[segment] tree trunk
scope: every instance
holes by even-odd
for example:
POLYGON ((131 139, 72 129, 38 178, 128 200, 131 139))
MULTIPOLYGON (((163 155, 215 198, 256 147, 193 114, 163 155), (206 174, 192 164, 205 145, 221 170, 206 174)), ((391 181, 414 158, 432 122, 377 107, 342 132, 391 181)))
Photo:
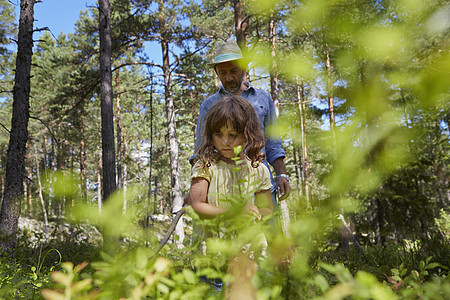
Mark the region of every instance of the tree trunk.
POLYGON ((48 220, 47 211, 43 195, 42 190, 42 186, 40 174, 40 168, 37 156, 36 144, 34 145, 35 151, 35 164, 37 179, 38 180, 39 198, 42 206, 44 218, 44 222, 45 228, 44 232, 47 233, 48 224, 48 220))
POLYGON ((327 44, 325 44, 326 50, 326 62, 325 62, 327 74, 327 92, 328 96, 327 96, 329 112, 330 131, 332 135, 334 150, 336 152, 335 126, 335 121, 334 102, 333 89, 332 72, 332 68, 330 56, 330 52, 327 44))
POLYGON ((34 0, 21 0, 20 5, 20 13, 18 43, 18 49, 16 61, 16 65, 15 84, 13 90, 13 109, 10 138, 7 153, 7 158, 5 178, 6 179, 0 216, 0 252, 4 252, 15 249, 17 243, 16 236, 18 223, 18 219, 20 214, 20 202, 24 194, 23 187, 23 181, 25 173, 25 161, 26 145, 28 137, 29 105, 30 83, 30 76, 33 42, 34 0))
POLYGON ((243 16, 243 5, 241 1, 242 0, 233 0, 234 13, 235 19, 235 29, 236 41, 242 50, 246 50, 247 48, 247 23, 243 16))
MULTIPOLYGON (((272 19, 269 23, 269 30, 268 28, 269 35, 269 39, 271 43, 271 63, 272 63, 270 75, 271 95, 277 117, 279 116, 279 106, 278 83, 278 79, 277 74, 275 56, 276 58, 276 51, 275 53, 276 45, 275 24, 272 19)), ((288 227, 290 223, 289 212, 287 203, 288 199, 283 201, 279 202, 279 207, 281 211, 281 223, 284 234, 288 234, 288 227)))
POLYGON ((299 151, 301 154, 301 178, 302 182, 301 186, 305 196, 308 208, 310 203, 309 195, 308 164, 308 157, 306 139, 306 107, 304 87, 304 83, 301 81, 301 85, 297 76, 296 83, 297 99, 298 103, 300 118, 301 140, 301 150, 299 151))
POLYGON ((102 147, 102 155, 103 161, 102 165, 103 169, 103 202, 116 190, 115 152, 114 138, 113 107, 112 75, 111 72, 111 39, 110 16, 110 5, 109 0, 99 0, 99 19, 100 47, 100 59, 101 101, 102 147))
MULTIPOLYGON (((181 190, 181 183, 179 165, 179 151, 176 133, 175 111, 174 100, 172 94, 172 84, 169 57, 169 44, 167 36, 167 29, 166 31, 167 24, 164 23, 165 9, 163 3, 160 3, 160 13, 162 25, 161 40, 161 46, 163 57, 163 69, 165 93, 165 103, 167 120, 169 144, 171 175, 172 213, 174 214, 182 209, 183 201, 181 190)), ((181 217, 175 230, 175 234, 178 235, 180 244, 184 239, 184 224, 183 217, 181 217)))
POLYGON ((116 93, 116 117, 117 139, 117 188, 120 189, 123 187, 122 168, 122 143, 121 120, 121 109, 119 85, 119 69, 116 69, 115 75, 116 93))
POLYGON ((279 114, 279 108, 278 85, 277 68, 276 57, 276 33, 275 22, 272 18, 269 22, 269 28, 268 32, 269 36, 269 40, 271 44, 271 65, 270 78, 271 94, 277 117, 279 114))
MULTIPOLYGON (((147 204, 147 226, 148 224, 148 220, 150 216, 150 211, 151 211, 150 207, 152 196, 152 179, 153 157, 153 77, 151 73, 150 99, 150 137, 149 158, 149 167, 148 188, 148 192, 147 197, 148 195, 147 204)), ((153 213, 157 212, 156 211, 156 201, 155 201, 153 206, 153 213)), ((156 193, 156 184, 155 186, 154 193, 156 193)))
POLYGON ((97 165, 97 197, 98 207, 98 211, 99 215, 101 213, 102 203, 102 186, 101 182, 102 164, 101 165, 102 159, 101 153, 100 150, 98 154, 97 165))
POLYGON ((301 197, 303 196, 302 183, 302 181, 299 174, 300 174, 299 169, 301 170, 301 168, 299 166, 302 162, 299 163, 297 157, 296 145, 294 142, 292 147, 293 153, 293 158, 294 164, 295 174, 297 185, 298 196, 301 197))
MULTIPOLYGON (((28 201, 29 209, 29 215, 32 216, 33 216, 34 213, 33 208, 33 201, 31 185, 29 181, 27 180, 23 182, 25 182, 27 198, 25 198, 25 201, 28 201)), ((29 169, 28 174, 29 178, 32 178, 32 169, 29 165, 28 171, 29 169)))
MULTIPOLYGON (((247 27, 248 25, 243 15, 243 5, 241 0, 233 0, 233 4, 235 21, 235 31, 236 41, 239 46, 244 54, 245 55, 246 55, 247 49, 247 27)), ((245 71, 245 80, 249 82, 249 73, 245 71)))
POLYGON ((85 139, 84 126, 84 122, 82 117, 81 115, 83 114, 80 114, 79 123, 80 121, 80 166, 81 186, 81 190, 83 202, 86 203, 87 201, 87 186, 86 188, 87 180, 87 167, 86 146, 85 139))
POLYGON ((124 213, 126 212, 127 206, 127 176, 128 172, 127 163, 126 164, 128 154, 127 135, 127 130, 126 126, 123 126, 123 158, 125 159, 125 163, 123 165, 123 175, 122 184, 124 201, 123 208, 124 213))

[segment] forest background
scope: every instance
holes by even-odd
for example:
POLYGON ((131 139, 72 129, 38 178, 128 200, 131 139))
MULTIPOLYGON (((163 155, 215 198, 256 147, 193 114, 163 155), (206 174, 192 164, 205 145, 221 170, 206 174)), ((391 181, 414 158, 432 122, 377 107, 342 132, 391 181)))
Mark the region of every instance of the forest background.
MULTIPOLYGON (((319 261, 345 262, 352 273, 362 269, 360 260, 350 260, 347 239, 352 239, 356 257, 360 251, 387 267, 366 267, 380 280, 386 279, 395 290, 405 278, 387 280, 392 269, 409 274, 415 269, 431 270, 442 278, 447 278, 442 272, 448 272, 449 194, 448 186, 449 112, 448 104, 450 59, 449 47, 450 7, 446 1, 354 1, 346 0, 310 1, 135 1, 111 0, 111 60, 114 119, 114 135, 106 137, 114 146, 114 163, 106 165, 115 172, 114 183, 121 194, 112 217, 128 212, 143 223, 155 214, 169 215, 178 210, 190 184, 188 157, 192 154, 199 107, 203 99, 217 91, 220 83, 208 66, 217 44, 230 38, 236 39, 246 55, 253 58, 249 71, 249 79, 254 86, 267 90, 272 96, 279 118, 279 126, 272 131, 282 137, 286 153, 286 162, 293 190, 288 200, 282 202, 285 235, 280 243, 296 248, 302 240, 303 254, 295 257, 289 279, 273 286, 282 286, 281 293, 300 293, 286 290, 286 281, 304 279, 309 270, 311 257, 320 256, 319 261), (163 59, 157 62, 144 48, 147 41, 159 46, 151 48, 163 59), (408 267, 384 261, 389 254, 408 262, 408 267), (353 234, 347 234, 343 220, 349 222, 353 234)), ((91 211, 100 212, 108 202, 103 191, 105 168, 103 162, 100 70, 99 8, 87 7, 80 15, 72 33, 55 35, 39 27, 34 31, 44 33, 34 42, 31 71, 30 109, 22 196, 19 203, 21 215, 44 221, 76 218, 78 207, 89 205, 91 211)), ((18 26, 15 22, 13 1, 0 0, 1 73, 0 78, 0 168, 3 215, 6 168, 11 124, 16 53, 7 45, 17 40, 18 26)), ((431 274, 420 273, 417 282, 431 281, 431 274)), ((328 289, 316 283, 317 294, 326 293, 328 289)), ((329 273, 342 272, 328 268, 329 273)))

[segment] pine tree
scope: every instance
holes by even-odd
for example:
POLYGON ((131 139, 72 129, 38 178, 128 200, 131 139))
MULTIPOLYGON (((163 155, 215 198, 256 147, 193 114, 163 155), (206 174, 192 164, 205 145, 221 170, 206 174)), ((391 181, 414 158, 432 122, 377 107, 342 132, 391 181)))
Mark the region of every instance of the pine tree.
POLYGON ((25 171, 25 161, 26 145, 28 137, 29 104, 30 82, 30 75, 33 41, 34 4, 34 0, 21 0, 21 7, 19 24, 18 51, 16 61, 16 68, 15 83, 13 91, 13 112, 11 122, 11 130, 7 156, 5 179, 5 187, 0 215, 0 247, 2 252, 8 251, 14 249, 16 245, 16 236, 18 223, 18 219, 20 214, 20 203, 23 197, 23 182, 25 171))

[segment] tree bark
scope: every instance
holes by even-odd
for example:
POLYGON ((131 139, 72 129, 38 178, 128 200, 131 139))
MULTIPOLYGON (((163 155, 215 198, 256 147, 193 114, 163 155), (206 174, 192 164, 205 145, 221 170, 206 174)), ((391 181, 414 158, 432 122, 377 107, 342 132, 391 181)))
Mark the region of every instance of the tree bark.
POLYGON ((329 112, 330 131, 332 135, 332 139, 335 155, 336 153, 336 148, 335 127, 335 119, 334 104, 333 87, 332 72, 332 68, 330 56, 330 52, 327 44, 325 44, 326 50, 326 62, 325 62, 327 74, 327 92, 328 96, 327 97, 329 112))
MULTIPOLYGON (((269 23, 268 31, 269 35, 269 40, 271 44, 271 68, 270 75, 271 95, 277 117, 279 116, 279 105, 278 84, 278 80, 276 67, 276 59, 275 61, 276 53, 276 38, 275 23, 272 18, 269 23)), ((287 200, 279 202, 279 207, 281 211, 281 223, 284 234, 288 234, 288 227, 290 223, 289 211, 287 203, 287 200)))
POLYGON ((128 172, 127 163, 128 150, 127 139, 127 130, 126 126, 123 126, 123 158, 125 159, 125 163, 123 165, 123 175, 122 184, 124 201, 123 208, 124 213, 126 212, 127 206, 127 176, 128 172))
POLYGON ((117 139, 117 188, 120 189, 123 187, 122 168, 122 142, 121 119, 121 106, 119 86, 119 69, 116 69, 115 75, 116 93, 116 117, 117 139))
POLYGON ((84 121, 81 115, 83 115, 81 113, 79 118, 80 126, 80 167, 81 185, 81 189, 83 202, 87 203, 87 186, 86 188, 87 180, 87 163, 86 150, 86 146, 84 128, 84 121))
POLYGON ((98 154, 97 165, 97 197, 98 207, 98 211, 99 215, 101 213, 102 205, 102 186, 101 182, 102 164, 102 159, 100 150, 98 154))
POLYGON ((103 190, 103 202, 116 190, 115 152, 114 138, 113 107, 112 74, 111 69, 111 38, 110 15, 110 5, 109 0, 99 0, 99 22, 100 44, 100 54, 101 106, 102 142, 103 190))
POLYGON ((247 33, 247 24, 245 20, 244 21, 243 10, 243 5, 241 1, 242 0, 233 0, 233 4, 235 20, 235 29, 236 41, 239 46, 243 49, 245 50, 247 47, 247 39, 246 41, 247 33))
MULTIPOLYGON (((179 165, 179 151, 176 130, 175 113, 174 100, 172 94, 172 85, 169 56, 169 42, 167 28, 164 18, 165 14, 165 9, 163 3, 160 3, 160 13, 162 25, 161 28, 161 45, 163 60, 164 88, 165 86, 165 104, 168 130, 170 159, 171 175, 172 208, 173 215, 182 209, 183 201, 181 190, 181 183, 179 165)), ((176 226, 175 233, 179 238, 179 242, 184 241, 184 222, 182 217, 176 226)))
POLYGON ((301 142, 301 149, 299 149, 301 154, 301 179, 302 183, 301 184, 307 203, 307 207, 309 207, 309 203, 310 201, 309 197, 308 168, 308 157, 306 139, 306 116, 305 112, 306 108, 304 86, 303 82, 300 83, 298 78, 296 78, 296 84, 297 98, 300 117, 301 142))
POLYGON ((271 65, 270 78, 271 94, 277 116, 279 115, 279 111, 278 82, 276 56, 276 31, 274 18, 269 21, 269 30, 268 30, 270 45, 271 43, 271 65))
POLYGON ((5 178, 5 187, 1 209, 0 218, 0 243, 1 253, 15 249, 17 241, 16 236, 20 211, 20 202, 24 195, 23 184, 25 172, 25 161, 26 145, 28 138, 29 106, 30 80, 31 63, 33 44, 34 0, 21 0, 20 5, 20 12, 18 42, 18 49, 16 61, 16 67, 15 82, 13 90, 13 109, 10 138, 7 153, 7 158, 5 178))
POLYGON ((39 198, 42 206, 43 212, 44 217, 45 233, 47 233, 48 224, 48 220, 47 211, 43 195, 42 190, 43 190, 41 180, 40 173, 40 169, 39 162, 37 156, 36 144, 34 145, 35 151, 35 165, 37 178, 38 182, 39 192, 39 198))

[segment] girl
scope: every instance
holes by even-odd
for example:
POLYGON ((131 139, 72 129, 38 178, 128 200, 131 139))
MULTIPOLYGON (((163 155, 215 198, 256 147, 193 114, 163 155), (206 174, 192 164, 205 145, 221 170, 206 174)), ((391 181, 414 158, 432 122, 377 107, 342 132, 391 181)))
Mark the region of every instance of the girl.
MULTIPOLYGON (((240 200, 246 202, 241 204, 243 211, 258 220, 265 216, 272 214, 273 210, 272 198, 270 193, 271 183, 269 170, 263 163, 264 155, 260 151, 264 145, 264 139, 259 126, 257 115, 252 105, 246 100, 239 96, 231 95, 221 99, 211 107, 206 118, 204 136, 197 152, 199 159, 192 168, 192 180, 188 198, 188 202, 196 213, 202 218, 213 218, 227 212, 232 203, 222 200, 230 195, 241 194, 240 200), (250 192, 254 193, 254 197, 241 197, 250 192), (237 153, 239 160, 235 162, 237 153)), ((243 251, 229 262, 227 273, 231 275, 233 279, 225 291, 226 299, 256 299, 257 290, 252 280, 257 270, 257 265, 249 251, 243 251)), ((213 234, 207 229, 194 225, 194 231, 198 240, 203 241, 213 234)), ((254 235, 252 243, 262 241, 254 235)))
POLYGON ((260 129, 256 113, 252 105, 242 97, 231 95, 220 99, 209 111, 206 119, 204 136, 197 152, 199 159, 192 168, 192 180, 188 198, 189 203, 195 212, 202 218, 213 218, 227 211, 231 203, 222 200, 224 195, 231 195, 239 192, 238 179, 247 179, 241 185, 240 189, 246 192, 253 188, 255 197, 244 206, 244 211, 259 220, 263 217, 272 213, 273 209, 270 191, 271 185, 269 170, 263 165, 264 155, 260 151, 264 145, 264 139, 260 129), (234 148, 239 147, 243 148, 238 155, 242 161, 237 172, 234 159, 235 155, 234 148))

